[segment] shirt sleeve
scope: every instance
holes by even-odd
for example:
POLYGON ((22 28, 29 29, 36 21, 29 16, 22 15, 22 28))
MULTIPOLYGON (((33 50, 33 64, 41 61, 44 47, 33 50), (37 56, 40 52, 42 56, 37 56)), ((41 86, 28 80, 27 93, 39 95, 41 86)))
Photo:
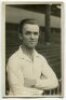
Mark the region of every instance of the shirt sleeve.
POLYGON ((37 84, 35 85, 39 88, 44 89, 52 89, 58 87, 58 80, 56 75, 52 69, 49 65, 47 61, 45 60, 47 59, 42 59, 42 72, 40 73, 42 73, 44 77, 41 79, 41 78, 37 80, 37 84))
POLYGON ((8 79, 10 90, 11 90, 13 95, 18 95, 16 96, 21 95, 24 93, 24 79, 22 71, 20 68, 20 66, 18 62, 19 61, 9 60, 7 66, 7 71, 8 79))

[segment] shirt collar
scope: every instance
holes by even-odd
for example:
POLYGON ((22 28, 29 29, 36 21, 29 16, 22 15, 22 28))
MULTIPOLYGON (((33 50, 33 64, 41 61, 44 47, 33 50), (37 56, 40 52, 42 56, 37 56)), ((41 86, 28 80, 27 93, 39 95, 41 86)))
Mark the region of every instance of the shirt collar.
MULTIPOLYGON (((18 50, 19 54, 19 57, 22 59, 28 60, 31 61, 31 60, 28 56, 24 54, 21 46, 19 46, 19 52, 18 50)), ((39 57, 39 55, 37 51, 35 49, 34 51, 34 58, 39 57)))

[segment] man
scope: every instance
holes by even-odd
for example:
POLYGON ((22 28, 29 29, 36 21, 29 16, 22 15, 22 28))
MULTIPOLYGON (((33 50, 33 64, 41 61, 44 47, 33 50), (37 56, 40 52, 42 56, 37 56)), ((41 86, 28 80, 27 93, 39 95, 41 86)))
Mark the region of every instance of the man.
POLYGON ((35 49, 36 44, 37 45, 40 33, 39 32, 39 27, 37 23, 34 19, 26 19, 22 21, 21 20, 20 27, 20 31, 19 38, 21 39, 22 43, 22 44, 16 52, 9 58, 7 66, 8 80, 10 89, 9 94, 11 96, 19 96, 23 97, 26 96, 24 97, 30 96, 28 97, 32 96, 30 97, 37 96, 41 96, 44 90, 47 90, 55 88, 58 86, 58 82, 57 78, 55 74, 47 62, 45 58, 38 53, 35 49))

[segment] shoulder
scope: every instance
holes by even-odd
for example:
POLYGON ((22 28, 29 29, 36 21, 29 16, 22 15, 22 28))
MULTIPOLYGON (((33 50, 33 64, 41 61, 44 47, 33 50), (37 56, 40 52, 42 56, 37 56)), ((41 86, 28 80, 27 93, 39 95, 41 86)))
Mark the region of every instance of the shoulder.
POLYGON ((47 62, 46 58, 44 58, 46 57, 38 53, 38 55, 39 59, 43 62, 47 62))
POLYGON ((7 67, 10 68, 14 68, 18 66, 19 62, 19 50, 18 50, 10 56, 7 63, 7 67))
POLYGON ((44 69, 48 69, 49 66, 50 68, 49 64, 47 60, 43 55, 39 54, 39 57, 38 57, 40 60, 41 66, 42 64, 42 71, 44 69))
POLYGON ((18 58, 18 50, 10 56, 8 60, 8 62, 15 62, 18 58))

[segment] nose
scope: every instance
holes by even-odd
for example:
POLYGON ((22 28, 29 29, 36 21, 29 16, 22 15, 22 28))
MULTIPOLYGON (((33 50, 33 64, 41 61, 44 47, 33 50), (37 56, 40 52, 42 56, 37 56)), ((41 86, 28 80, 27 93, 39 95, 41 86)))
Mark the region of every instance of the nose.
POLYGON ((34 39, 34 34, 32 32, 30 38, 33 39, 34 39))

